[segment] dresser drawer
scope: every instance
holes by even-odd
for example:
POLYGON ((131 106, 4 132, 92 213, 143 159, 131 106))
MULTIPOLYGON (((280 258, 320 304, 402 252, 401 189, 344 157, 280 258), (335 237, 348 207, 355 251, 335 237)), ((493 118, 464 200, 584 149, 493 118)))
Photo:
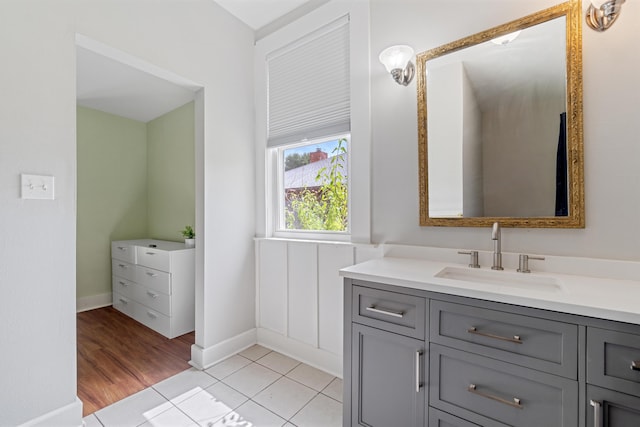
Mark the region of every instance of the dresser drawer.
POLYGON ((640 335, 589 327, 587 331, 587 382, 593 384, 635 395, 640 397, 640 335))
POLYGON ((124 261, 116 259, 112 259, 112 276, 118 276, 118 277, 133 281, 136 280, 136 269, 134 264, 124 261))
POLYGON ((575 325, 495 310, 439 301, 431 299, 430 312, 430 333, 431 341, 451 347, 480 354, 508 362, 570 378, 577 379, 578 326, 575 325))
POLYGON ((130 298, 136 299, 136 289, 138 286, 137 284, 129 280, 116 276, 112 276, 112 292, 116 292, 125 297, 130 298))
POLYGON ((171 295, 171 274, 161 271, 141 266, 136 266, 136 272, 135 281, 140 284, 152 290, 171 295))
POLYGON ((135 264, 135 246, 125 241, 115 241, 111 243, 111 254, 112 258, 130 263, 135 264))
POLYGON ((170 252, 154 248, 141 246, 137 246, 136 249, 137 264, 158 270, 167 272, 171 271, 170 264, 170 252))
POLYGON ((168 316, 171 316, 171 298, 169 295, 141 286, 137 286, 136 291, 135 300, 145 306, 168 316))
POLYGON ((170 318, 167 316, 140 304, 135 305, 135 311, 133 315, 134 319, 148 327, 165 336, 171 338, 173 338, 170 333, 171 332, 170 323, 170 318))
POLYGON ((578 427, 578 382, 488 358, 433 344, 431 348, 430 371, 430 405, 481 425, 531 427, 549 426, 560 427, 578 427))
POLYGON ((420 297, 358 286, 353 286, 353 321, 359 323, 420 339, 425 339, 426 315, 426 300, 420 297))
POLYGON ((134 316, 136 302, 131 298, 125 297, 125 296, 116 292, 112 292, 112 306, 117 310, 125 314, 130 317, 134 316))

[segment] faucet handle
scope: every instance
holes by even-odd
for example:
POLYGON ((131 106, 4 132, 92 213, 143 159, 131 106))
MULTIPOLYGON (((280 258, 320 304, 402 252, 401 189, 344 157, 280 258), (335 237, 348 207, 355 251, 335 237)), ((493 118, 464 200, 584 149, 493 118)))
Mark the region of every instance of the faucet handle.
POLYGON ((470 262, 469 267, 472 268, 480 268, 480 266, 478 262, 478 251, 458 251, 458 254, 470 255, 470 262))
POLYGON ((531 272, 528 265, 528 261, 531 259, 536 260, 545 260, 545 258, 543 257, 536 257, 525 254, 520 254, 519 257, 519 267, 516 272, 525 273, 529 273, 531 272))

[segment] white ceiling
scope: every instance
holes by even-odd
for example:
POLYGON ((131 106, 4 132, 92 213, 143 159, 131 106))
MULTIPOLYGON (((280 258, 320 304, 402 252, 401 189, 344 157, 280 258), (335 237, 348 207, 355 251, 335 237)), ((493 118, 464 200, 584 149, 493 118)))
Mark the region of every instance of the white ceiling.
POLYGON ((310 0, 213 0, 217 3, 246 24, 253 29, 257 30, 292 11, 308 2, 310 0))
POLYGON ((194 88, 176 84, 141 69, 77 45, 77 78, 76 82, 77 98, 77 104, 86 107, 128 118, 146 123, 189 102, 194 99, 194 88))

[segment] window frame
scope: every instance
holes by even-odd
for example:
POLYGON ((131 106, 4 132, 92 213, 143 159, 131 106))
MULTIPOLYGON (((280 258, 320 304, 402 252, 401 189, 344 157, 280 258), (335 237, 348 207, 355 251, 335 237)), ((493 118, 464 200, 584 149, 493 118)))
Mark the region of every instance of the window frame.
POLYGON ((272 199, 273 225, 273 233, 274 237, 318 240, 325 240, 329 239, 340 241, 349 241, 351 236, 351 181, 350 177, 351 165, 351 133, 341 133, 343 134, 333 135, 266 149, 275 151, 275 177, 276 191, 272 199), (347 229, 343 231, 327 230, 310 230, 290 229, 286 228, 285 209, 284 169, 285 165, 284 152, 290 149, 321 144, 328 142, 339 140, 340 139, 347 139, 346 147, 347 155, 346 161, 347 169, 347 229))

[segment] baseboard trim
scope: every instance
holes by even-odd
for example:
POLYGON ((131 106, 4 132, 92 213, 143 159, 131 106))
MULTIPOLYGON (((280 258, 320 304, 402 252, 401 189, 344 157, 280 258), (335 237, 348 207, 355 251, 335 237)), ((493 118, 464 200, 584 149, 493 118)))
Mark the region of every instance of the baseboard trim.
POLYGON ((256 329, 254 328, 210 347, 204 348, 194 343, 191 348, 191 358, 189 364, 200 370, 206 369, 227 358, 257 343, 256 333, 256 329))
POLYGON ((81 400, 76 396, 74 402, 33 419, 21 425, 21 427, 33 427, 40 426, 44 427, 57 426, 83 426, 82 409, 83 405, 81 400))
POLYGON ((338 377, 343 379, 343 360, 342 355, 338 355, 309 345, 301 342, 284 336, 276 332, 262 328, 257 328, 257 343, 271 349, 286 355, 338 377))
POLYGON ((112 305, 112 292, 107 293, 85 297, 77 298, 76 303, 76 308, 77 312, 81 312, 104 307, 112 305))

